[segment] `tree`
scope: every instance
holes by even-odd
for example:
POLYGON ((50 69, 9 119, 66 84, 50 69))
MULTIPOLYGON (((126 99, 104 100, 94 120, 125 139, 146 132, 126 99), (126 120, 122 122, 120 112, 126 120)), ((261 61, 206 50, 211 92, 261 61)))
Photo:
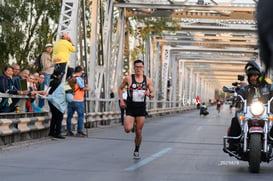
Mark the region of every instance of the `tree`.
POLYGON ((130 32, 138 41, 139 42, 137 47, 134 47, 134 48, 131 53, 131 59, 133 60, 137 59, 137 56, 141 54, 142 55, 146 54, 145 53, 144 41, 148 36, 155 35, 161 36, 163 31, 165 30, 174 32, 180 29, 179 20, 173 18, 165 17, 151 17, 153 18, 147 17, 149 18, 143 17, 133 17, 133 18, 129 20, 129 22, 134 21, 135 21, 134 25, 141 25, 134 29, 130 23, 130 27, 129 28, 130 32))
POLYGON ((61 11, 61 0, 9 0, 4 3, 5 4, 0 6, 0 31, 1 35, 0 40, 0 57, 1 57, 0 61, 1 65, 10 63, 10 60, 15 60, 19 64, 26 67, 32 62, 33 62, 40 52, 41 53, 44 49, 44 45, 48 42, 52 42, 56 35, 58 23, 59 16, 61 11))

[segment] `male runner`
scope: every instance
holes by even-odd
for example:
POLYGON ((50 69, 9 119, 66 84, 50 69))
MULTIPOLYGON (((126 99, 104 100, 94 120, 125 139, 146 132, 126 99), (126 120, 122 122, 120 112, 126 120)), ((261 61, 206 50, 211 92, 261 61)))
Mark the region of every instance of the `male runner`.
POLYGON ((125 132, 129 133, 133 129, 135 124, 136 128, 135 135, 135 142, 134 159, 140 159, 139 153, 139 149, 142 139, 142 129, 144 125, 144 122, 146 114, 146 96, 153 98, 154 96, 154 90, 151 79, 143 74, 144 70, 144 62, 140 60, 136 60, 134 63, 134 72, 136 73, 125 77, 121 84, 119 88, 120 106, 122 108, 126 108, 126 116, 124 124, 124 128, 125 132), (123 101, 122 91, 125 86, 127 86, 127 98, 126 105, 124 99, 123 101))

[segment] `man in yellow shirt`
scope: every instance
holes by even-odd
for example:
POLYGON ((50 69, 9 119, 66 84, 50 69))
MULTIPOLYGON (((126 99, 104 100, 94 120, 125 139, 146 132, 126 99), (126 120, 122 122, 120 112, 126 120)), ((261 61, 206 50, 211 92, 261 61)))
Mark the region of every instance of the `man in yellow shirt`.
POLYGON ((75 52, 76 50, 75 46, 74 46, 68 33, 63 33, 61 39, 57 40, 54 44, 53 49, 53 56, 52 58, 54 62, 56 62, 55 66, 55 70, 59 70, 61 72, 62 76, 65 74, 66 66, 69 61, 71 52, 75 52))

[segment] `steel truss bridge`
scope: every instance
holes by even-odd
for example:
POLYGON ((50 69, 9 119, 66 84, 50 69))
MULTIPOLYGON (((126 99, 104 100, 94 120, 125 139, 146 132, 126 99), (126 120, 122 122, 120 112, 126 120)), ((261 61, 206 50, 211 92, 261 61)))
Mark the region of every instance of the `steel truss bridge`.
MULTIPOLYGON (((117 90, 124 76, 133 73, 131 50, 143 43, 145 52, 137 56, 145 62, 145 74, 152 78, 156 94, 154 99, 149 105, 149 109, 157 109, 159 105, 163 108, 167 106, 175 107, 193 104, 197 95, 205 102, 215 98, 215 92, 221 91, 223 85, 229 85, 237 80, 237 75, 244 74, 244 66, 248 60, 255 60, 259 62, 256 29, 255 12, 256 0, 248 0, 238 3, 234 0, 209 0, 205 1, 199 0, 94 0, 90 3, 91 15, 89 19, 83 20, 80 15, 85 14, 84 5, 77 0, 63 0, 62 10, 60 18, 58 33, 67 32, 73 37, 73 41, 85 47, 80 52, 86 60, 85 64, 88 74, 88 83, 92 90, 88 96, 90 112, 112 111, 107 102, 110 98, 111 88, 118 98, 117 90), (148 24, 140 23, 135 18, 155 20, 162 18, 177 22, 179 28, 174 31, 170 31, 171 23, 164 27, 161 34, 153 32, 146 35, 145 39, 131 34, 129 23, 136 30, 145 28, 148 24), (86 21, 91 21, 91 38, 79 42, 79 36, 86 36, 86 30, 79 32, 79 25, 85 26, 86 21), (171 77, 171 85, 169 99, 167 101, 167 81, 171 77)), ((72 67, 80 63, 75 53, 70 62, 72 67)))

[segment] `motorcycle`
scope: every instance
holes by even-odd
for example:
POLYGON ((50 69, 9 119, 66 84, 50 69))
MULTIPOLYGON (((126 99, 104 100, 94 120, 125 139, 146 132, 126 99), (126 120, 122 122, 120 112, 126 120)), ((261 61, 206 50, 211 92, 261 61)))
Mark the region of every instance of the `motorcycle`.
POLYGON ((234 93, 234 95, 242 101, 243 107, 243 112, 238 112, 237 116, 241 129, 241 133, 238 137, 230 136, 224 136, 223 141, 223 151, 231 156, 243 161, 248 161, 249 167, 250 172, 257 173, 260 171, 260 162, 266 162, 268 163, 273 160, 272 149, 273 138, 270 135, 270 131, 272 127, 273 123, 273 115, 270 111, 270 104, 273 99, 273 97, 265 104, 257 100, 253 99, 251 104, 248 104, 246 99, 245 101, 242 96, 238 95, 233 87, 226 86, 222 87, 224 92, 234 93), (231 149, 230 145, 232 141, 237 144, 233 145, 235 149, 231 149))
POLYGON ((204 116, 203 117, 208 115, 209 113, 205 104, 202 104, 200 107, 200 116, 204 116))

